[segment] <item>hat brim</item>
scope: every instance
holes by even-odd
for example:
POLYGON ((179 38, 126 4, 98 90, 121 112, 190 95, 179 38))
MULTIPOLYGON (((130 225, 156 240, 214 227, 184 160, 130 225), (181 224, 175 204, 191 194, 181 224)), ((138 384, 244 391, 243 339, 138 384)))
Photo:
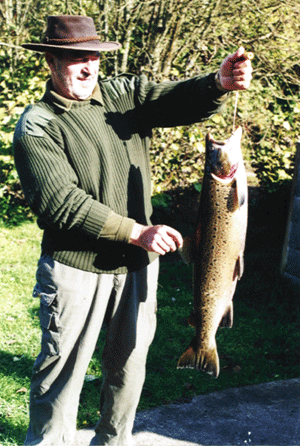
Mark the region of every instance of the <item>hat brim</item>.
POLYGON ((39 52, 44 52, 49 51, 52 49, 62 49, 84 51, 112 51, 117 50, 121 48, 121 44, 117 42, 100 42, 97 40, 93 40, 95 41, 73 43, 66 45, 56 45, 46 44, 40 43, 42 44, 28 43, 22 44, 21 46, 26 49, 39 52))

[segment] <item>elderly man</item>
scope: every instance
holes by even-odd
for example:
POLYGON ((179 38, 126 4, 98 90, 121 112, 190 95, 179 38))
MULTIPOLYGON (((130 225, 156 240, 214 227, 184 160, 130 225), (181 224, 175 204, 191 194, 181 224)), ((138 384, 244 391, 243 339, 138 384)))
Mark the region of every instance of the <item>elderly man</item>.
POLYGON ((24 48, 44 53, 52 74, 41 102, 26 108, 17 125, 14 140, 15 162, 27 201, 38 218, 38 224, 44 231, 33 296, 40 298, 40 320, 42 331, 41 351, 34 364, 30 402, 30 423, 25 441, 26 445, 56 446, 71 445, 75 432, 79 397, 87 367, 94 351, 101 327, 106 322, 107 332, 102 360, 103 380, 100 401, 100 416, 91 445, 128 446, 132 444, 132 427, 144 380, 147 353, 154 336, 156 325, 156 295, 158 268, 158 257, 183 245, 181 234, 167 225, 151 225, 149 142, 153 128, 189 124, 207 119, 218 110, 226 98, 228 90, 241 90, 249 87, 252 69, 242 47, 225 59, 217 73, 178 82, 150 83, 145 76, 123 76, 103 81, 98 80, 99 52, 116 50, 121 46, 115 42, 100 42, 92 18, 80 16, 50 16, 44 42, 23 44, 24 48))

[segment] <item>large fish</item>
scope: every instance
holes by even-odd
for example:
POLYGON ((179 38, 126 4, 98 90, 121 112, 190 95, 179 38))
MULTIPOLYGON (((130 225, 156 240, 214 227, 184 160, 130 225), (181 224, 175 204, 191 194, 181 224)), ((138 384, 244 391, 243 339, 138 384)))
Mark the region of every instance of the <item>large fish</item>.
POLYGON ((216 377, 219 375, 219 360, 215 337, 218 327, 231 327, 233 322, 233 307, 232 300, 238 279, 243 275, 243 256, 246 238, 248 198, 246 173, 242 157, 241 146, 242 130, 240 126, 225 142, 215 140, 208 134, 206 138, 206 155, 205 168, 196 229, 193 237, 185 240, 182 256, 194 262, 193 284, 194 294, 194 308, 188 322, 196 328, 196 335, 178 361, 178 368, 194 368, 202 370, 216 377))

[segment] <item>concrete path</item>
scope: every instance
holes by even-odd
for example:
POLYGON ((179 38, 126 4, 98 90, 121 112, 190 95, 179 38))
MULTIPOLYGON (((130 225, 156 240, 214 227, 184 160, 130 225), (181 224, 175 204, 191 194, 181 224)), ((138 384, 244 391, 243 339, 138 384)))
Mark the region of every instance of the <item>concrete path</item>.
MULTIPOLYGON (((196 397, 190 403, 182 404, 173 404, 137 413, 134 429, 135 446, 226 446, 250 445, 255 446, 290 446, 295 445, 300 446, 300 379, 295 379, 239 388, 235 388, 196 397)), ((74 446, 88 446, 90 440, 94 435, 92 430, 79 430, 74 446)))

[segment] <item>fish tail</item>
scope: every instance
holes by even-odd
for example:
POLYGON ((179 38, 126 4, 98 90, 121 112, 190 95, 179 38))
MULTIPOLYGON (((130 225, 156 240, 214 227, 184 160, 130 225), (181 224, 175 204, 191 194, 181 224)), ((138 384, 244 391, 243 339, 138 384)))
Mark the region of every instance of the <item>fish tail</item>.
POLYGON ((181 356, 178 361, 177 368, 191 368, 198 369, 207 373, 217 378, 219 374, 219 370, 220 368, 219 363, 219 359, 216 346, 210 349, 205 349, 197 348, 197 339, 195 336, 185 351, 181 356))

